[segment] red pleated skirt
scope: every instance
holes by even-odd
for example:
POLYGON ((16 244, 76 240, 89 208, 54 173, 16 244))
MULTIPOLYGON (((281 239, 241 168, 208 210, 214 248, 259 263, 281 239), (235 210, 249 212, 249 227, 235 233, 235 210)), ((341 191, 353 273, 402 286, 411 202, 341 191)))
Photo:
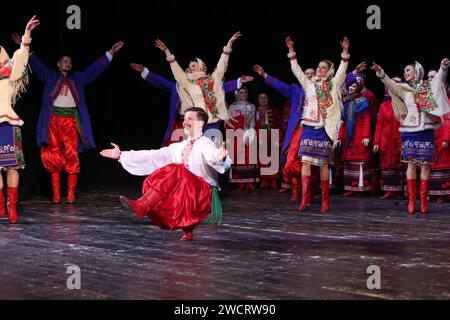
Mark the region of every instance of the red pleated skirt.
POLYGON ((159 193, 161 197, 161 201, 155 206, 149 214, 150 219, 159 227, 165 229, 173 230, 181 228, 187 228, 196 225, 209 216, 211 212, 211 186, 201 177, 199 177, 187 170, 183 164, 171 164, 157 170, 147 177, 144 182, 142 191, 144 194, 152 190, 159 193))

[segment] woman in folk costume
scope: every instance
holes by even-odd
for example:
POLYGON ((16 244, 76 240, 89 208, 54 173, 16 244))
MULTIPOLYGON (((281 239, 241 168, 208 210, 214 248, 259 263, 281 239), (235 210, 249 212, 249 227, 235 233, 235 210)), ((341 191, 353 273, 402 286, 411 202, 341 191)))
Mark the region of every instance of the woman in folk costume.
MULTIPOLYGON (((268 151, 266 156, 270 158, 272 149, 278 148, 283 140, 281 132, 282 130, 282 119, 278 108, 269 105, 269 96, 265 91, 258 94, 258 106, 256 114, 256 129, 258 133, 258 142, 259 148, 263 148, 268 151), (278 130, 278 141, 272 141, 272 130, 278 130), (260 130, 267 130, 264 136, 260 130)), ((280 176, 278 170, 274 172, 264 172, 263 168, 267 168, 274 164, 269 163, 265 164, 261 163, 261 158, 258 156, 258 164, 260 168, 260 177, 261 181, 260 185, 260 189, 267 189, 271 187, 274 189, 278 189, 278 180, 280 176)))
POLYGON ((209 117, 208 123, 203 130, 216 129, 220 130, 224 121, 228 120, 223 81, 228 64, 229 56, 232 51, 232 47, 235 41, 241 36, 240 32, 236 32, 230 39, 225 47, 215 70, 212 74, 207 74, 207 67, 201 59, 197 58, 191 60, 188 68, 184 71, 179 65, 175 57, 161 40, 156 40, 156 47, 165 52, 166 56, 166 60, 170 63, 171 69, 177 83, 177 88, 181 102, 181 109, 180 113, 184 114, 185 110, 191 107, 199 107, 206 111, 209 117))
POLYGON ((304 89, 306 97, 302 123, 302 135, 300 145, 299 154, 302 158, 302 200, 299 207, 299 211, 304 211, 310 201, 308 197, 311 177, 311 166, 316 166, 320 167, 320 172, 322 192, 322 203, 321 212, 329 212, 329 173, 328 164, 333 147, 337 141, 340 127, 342 122, 341 117, 342 107, 342 92, 346 77, 346 72, 350 55, 348 53, 349 41, 346 37, 341 44, 343 51, 341 56, 342 60, 335 76, 334 64, 328 60, 324 60, 320 62, 316 71, 316 76, 309 81, 297 62, 296 54, 294 48, 294 42, 288 37, 286 40, 286 44, 289 50, 288 56, 291 62, 291 67, 294 74, 297 78, 304 89))
MULTIPOLYGON (((439 204, 450 200, 450 150, 449 146, 450 142, 450 122, 447 122, 445 125, 435 131, 435 152, 430 174, 429 195, 433 197, 439 204)), ((428 81, 430 81, 437 75, 437 71, 433 69, 428 72, 428 81)), ((447 97, 450 98, 448 82, 444 84, 447 89, 447 97)))
MULTIPOLYGON (((131 63, 130 65, 133 70, 140 72, 142 79, 149 83, 151 85, 166 92, 170 93, 169 116, 168 126, 165 132, 161 146, 168 146, 172 143, 179 142, 184 139, 183 127, 183 123, 184 117, 181 113, 181 103, 178 92, 178 86, 176 81, 171 81, 151 71, 141 64, 131 63)), ((228 81, 224 83, 224 94, 238 90, 243 84, 254 80, 253 77, 244 75, 237 79, 228 81)))
POLYGON ((196 226, 203 221, 210 223, 221 223, 222 209, 217 191, 219 187, 218 180, 218 174, 223 173, 229 168, 231 161, 223 143, 221 148, 217 148, 212 140, 203 136, 203 126, 208 122, 208 116, 203 109, 193 107, 185 111, 184 129, 188 139, 157 150, 132 151, 122 152, 118 146, 113 143, 114 149, 104 150, 99 153, 105 157, 119 160, 124 169, 134 175, 141 176, 149 175, 143 184, 142 197, 137 200, 131 200, 123 196, 119 197, 124 207, 131 210, 140 218, 147 216, 160 228, 170 230, 181 229, 185 232, 180 240, 187 241, 193 240, 193 231, 196 226))
POLYGON ((25 165, 23 154, 22 145, 21 132, 20 128, 24 123, 17 115, 12 108, 20 94, 23 93, 28 82, 28 75, 27 70, 29 51, 29 46, 31 42, 31 32, 41 23, 33 17, 26 25, 24 36, 23 35, 20 48, 15 52, 12 59, 10 59, 4 48, 0 46, 0 217, 6 217, 5 200, 3 189, 4 182, 1 174, 4 169, 7 173, 7 212, 10 223, 18 223, 17 207, 18 199, 19 177, 18 169, 23 169, 25 165))
POLYGON ((251 190, 255 190, 254 184, 258 178, 257 165, 257 137, 255 129, 256 123, 256 107, 248 101, 248 92, 247 88, 243 87, 237 91, 237 101, 230 105, 228 112, 230 118, 226 123, 227 135, 227 145, 232 146, 233 164, 230 170, 230 183, 239 183, 238 191, 251 190), (229 134, 228 132, 234 133, 229 134))
POLYGON ((350 98, 344 103, 344 123, 340 128, 338 144, 342 144, 342 149, 341 156, 344 163, 344 178, 343 185, 346 192, 343 197, 354 196, 359 196, 363 192, 370 191, 371 187, 370 182, 370 173, 368 165, 370 154, 369 144, 371 133, 370 107, 369 102, 362 94, 363 85, 355 81, 350 85, 349 90, 350 98))
POLYGON ((450 122, 445 122, 447 123, 435 131, 435 152, 431 169, 429 188, 429 195, 434 197, 438 203, 442 203, 448 201, 450 197, 450 146, 449 148, 450 140, 450 122))
POLYGON ((400 123, 400 128, 402 144, 402 155, 403 161, 408 163, 407 174, 407 183, 409 198, 408 213, 413 214, 416 209, 417 187, 417 167, 421 168, 420 179, 420 210, 423 214, 429 211, 428 198, 430 171, 435 147, 434 130, 440 127, 439 118, 444 122, 450 120, 450 108, 445 89, 445 80, 450 62, 446 57, 441 63, 440 69, 431 82, 423 81, 424 73, 423 67, 417 62, 406 66, 404 70, 404 76, 406 83, 399 84, 389 78, 381 67, 374 63, 372 68, 380 79, 388 88, 391 94, 394 111, 397 119, 400 123))
MULTIPOLYGON (((396 120, 392 105, 392 100, 389 94, 387 87, 385 87, 385 96, 379 110, 374 138, 374 145, 373 150, 375 154, 379 153, 380 157, 380 169, 381 173, 380 186, 385 193, 380 199, 384 200, 394 198, 401 199, 403 190, 404 180, 404 163, 401 162, 401 154, 402 144, 399 129, 401 124, 396 120)), ((401 83, 401 79, 397 76, 392 79, 397 83, 401 83)))

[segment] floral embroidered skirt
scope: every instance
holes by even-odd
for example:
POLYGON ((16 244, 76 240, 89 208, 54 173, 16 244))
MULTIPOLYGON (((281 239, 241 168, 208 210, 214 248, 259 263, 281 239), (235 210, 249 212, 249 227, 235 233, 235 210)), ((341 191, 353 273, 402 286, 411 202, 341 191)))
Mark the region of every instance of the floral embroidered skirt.
POLYGON ((330 160, 333 143, 326 133, 325 128, 316 128, 309 126, 304 125, 303 127, 299 151, 298 155, 302 158, 302 162, 308 163, 315 166, 326 166, 330 160))
POLYGON ((18 169, 23 169, 25 166, 25 162, 23 152, 22 143, 21 130, 19 126, 13 126, 5 122, 0 124, 0 170, 2 169, 6 170, 11 169, 17 170, 18 169))
POLYGON ((434 148, 434 131, 431 129, 417 132, 401 132, 402 150, 402 161, 405 162, 419 164, 430 164, 433 162, 434 148))

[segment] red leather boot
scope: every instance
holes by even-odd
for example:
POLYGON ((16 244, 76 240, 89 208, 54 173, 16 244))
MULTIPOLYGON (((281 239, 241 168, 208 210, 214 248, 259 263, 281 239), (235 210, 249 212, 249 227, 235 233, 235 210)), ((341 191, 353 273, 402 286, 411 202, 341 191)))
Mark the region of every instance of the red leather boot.
POLYGON ((294 178, 291 180, 292 184, 292 196, 290 200, 292 202, 296 202, 300 195, 301 185, 301 180, 297 178, 294 178))
POLYGON ((330 201, 329 184, 329 180, 323 180, 321 181, 322 197, 322 202, 321 211, 322 213, 326 213, 329 212, 330 206, 330 201))
POLYGON ((3 189, 4 188, 0 189, 0 218, 4 218, 8 215, 7 214, 5 206, 5 200, 3 190, 3 189))
POLYGON ((184 233, 182 237, 179 239, 182 241, 192 241, 193 239, 193 231, 196 225, 186 228, 182 228, 182 229, 184 233))
POLYGON ((77 175, 75 174, 69 174, 68 177, 68 187, 67 200, 69 204, 71 204, 75 203, 75 191, 77 183, 77 175))
POLYGON ((59 204, 61 201, 60 181, 60 173, 56 172, 51 174, 51 180, 52 190, 53 194, 52 201, 54 204, 59 204))
POLYGON ((407 188, 409 201, 408 206, 408 213, 411 214, 415 213, 416 209, 417 191, 417 180, 415 179, 409 180, 411 179, 407 179, 407 188))
POLYGON ((425 214, 428 213, 429 209, 429 194, 428 196, 429 188, 429 181, 427 180, 421 180, 420 183, 420 204, 421 202, 420 209, 421 213, 425 214))
POLYGON ((310 184, 311 176, 302 176, 302 197, 301 202, 298 208, 298 210, 302 212, 306 210, 308 202, 308 195, 310 184))
POLYGON ((7 190, 7 202, 8 216, 10 223, 15 224, 18 222, 17 204, 18 202, 18 192, 19 188, 8 187, 7 190))
POLYGON ((120 196, 120 201, 123 207, 134 212, 137 216, 137 217, 141 219, 148 215, 148 214, 162 199, 159 193, 153 190, 150 190, 144 194, 137 200, 132 200, 124 196, 120 196))

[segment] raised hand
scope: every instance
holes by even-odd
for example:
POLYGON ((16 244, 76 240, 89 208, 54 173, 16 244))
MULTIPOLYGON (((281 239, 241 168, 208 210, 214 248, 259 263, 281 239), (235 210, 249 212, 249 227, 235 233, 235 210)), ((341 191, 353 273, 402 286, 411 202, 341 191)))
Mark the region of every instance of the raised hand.
POLYGON ((29 21, 26 26, 26 28, 25 30, 30 32, 36 28, 40 23, 40 21, 36 19, 36 15, 34 15, 29 21))
POLYGON ((290 37, 288 36, 285 40, 286 45, 290 52, 293 52, 294 50, 294 43, 290 37))
POLYGON ((228 42, 227 47, 231 48, 235 41, 239 39, 242 35, 239 30, 238 32, 237 32, 230 38, 228 42))
POLYGON ((20 45, 21 45, 21 37, 16 33, 18 32, 15 32, 11 34, 11 39, 15 44, 20 45))
POLYGON ((355 68, 354 73, 356 75, 358 75, 363 71, 367 69, 367 63, 364 61, 362 62, 355 68))
POLYGON ((341 45, 344 52, 348 52, 349 44, 349 39, 346 37, 344 37, 342 42, 340 42, 341 45))
POLYGON ((250 76, 247 76, 243 75, 240 79, 242 84, 249 82, 250 82, 254 80, 254 77, 250 76))
POLYGON ((140 72, 144 71, 144 66, 141 64, 131 63, 130 66, 133 70, 140 72))
POLYGON ((448 68, 450 65, 450 60, 448 58, 444 58, 441 63, 441 67, 444 69, 448 69, 448 68))
POLYGON ((101 151, 100 154, 101 155, 104 157, 112 159, 119 159, 121 154, 121 151, 118 145, 111 143, 111 145, 115 148, 111 149, 106 149, 101 151))
POLYGON ((110 50, 110 52, 114 54, 118 51, 124 46, 124 42, 120 41, 115 44, 114 44, 110 50))
POLYGON ((374 62, 373 61, 373 66, 370 68, 375 71, 378 78, 383 79, 385 75, 380 65, 379 65, 374 62))
POLYGON ((158 38, 155 42, 155 46, 161 50, 166 53, 166 56, 170 56, 170 51, 164 42, 163 42, 159 39, 158 38))
POLYGON ((374 153, 377 154, 379 152, 380 146, 378 145, 374 145, 373 150, 374 153))
POLYGON ((258 65, 254 65, 253 68, 254 71, 260 75, 264 77, 268 76, 267 75, 267 74, 263 68, 264 67, 262 67, 258 65))

